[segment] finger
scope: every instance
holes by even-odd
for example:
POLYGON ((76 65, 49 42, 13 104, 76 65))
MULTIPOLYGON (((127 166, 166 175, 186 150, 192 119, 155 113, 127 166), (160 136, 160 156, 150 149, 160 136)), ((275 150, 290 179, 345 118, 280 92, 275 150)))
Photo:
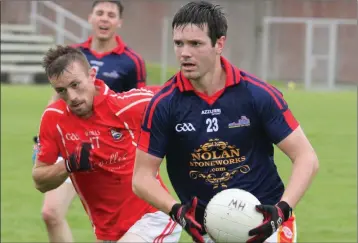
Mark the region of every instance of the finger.
POLYGON ((264 233, 267 232, 272 232, 272 227, 269 222, 265 221, 267 222, 265 222, 259 226, 249 231, 249 236, 259 235, 264 233))
POLYGON ((266 207, 263 205, 256 205, 256 207, 255 207, 257 211, 262 213, 263 212, 265 211, 266 207))
POLYGON ((204 241, 203 237, 199 232, 199 231, 195 229, 191 229, 190 232, 195 242, 204 243, 204 241))
POLYGON ((195 217, 196 211, 196 209, 198 201, 197 197, 194 197, 191 202, 191 206, 189 210, 189 214, 195 217))
POLYGON ((86 150, 91 150, 92 146, 92 145, 93 144, 89 143, 86 142, 82 144, 82 148, 86 150))
POLYGON ((254 237, 253 237, 246 241, 248 242, 245 243, 261 243, 265 241, 266 237, 265 237, 262 235, 258 235, 254 237))

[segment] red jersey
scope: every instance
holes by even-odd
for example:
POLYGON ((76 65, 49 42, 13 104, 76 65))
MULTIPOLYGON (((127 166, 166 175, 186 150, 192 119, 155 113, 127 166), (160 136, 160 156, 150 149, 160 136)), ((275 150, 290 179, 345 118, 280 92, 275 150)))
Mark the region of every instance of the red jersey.
MULTIPOLYGON (((138 198, 132 191, 132 176, 134 164, 136 145, 140 130, 142 116, 146 106, 154 94, 150 89, 135 89, 122 93, 114 93, 100 80, 96 80, 95 84, 99 89, 100 94, 94 97, 94 114, 88 119, 82 119, 71 112, 63 100, 58 100, 47 107, 41 119, 39 138, 39 146, 38 161, 51 164, 55 163, 60 153, 66 160, 78 144, 85 141, 91 141, 92 147, 94 170, 87 172, 75 172, 70 175, 73 184, 85 208, 94 227, 97 238, 105 240, 117 240, 137 221, 145 214, 157 211, 146 202, 138 198)), ((164 186, 158 175, 158 181, 164 186)))

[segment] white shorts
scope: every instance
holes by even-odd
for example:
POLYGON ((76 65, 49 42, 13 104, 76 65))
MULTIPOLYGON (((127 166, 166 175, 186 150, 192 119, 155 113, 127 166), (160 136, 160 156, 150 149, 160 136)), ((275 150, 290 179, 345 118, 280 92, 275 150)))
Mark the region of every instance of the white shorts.
MULTIPOLYGON (((69 183, 72 184, 72 182, 69 176, 65 181, 65 183, 69 183)), ((57 159, 56 163, 60 162, 59 161, 63 160, 63 159, 60 155, 57 159)))
MULTIPOLYGON (((267 239, 264 241, 267 243, 296 243, 297 241, 297 237, 296 218, 294 214, 293 213, 292 217, 285 222, 280 226, 278 230, 267 239)), ((207 243, 215 243, 207 234, 203 236, 204 238, 204 242, 207 243)))
POLYGON ((168 243, 179 242, 182 230, 182 227, 171 219, 168 215, 160 211, 153 213, 147 213, 128 230, 129 233, 135 234, 142 238, 144 242, 166 242, 168 243))

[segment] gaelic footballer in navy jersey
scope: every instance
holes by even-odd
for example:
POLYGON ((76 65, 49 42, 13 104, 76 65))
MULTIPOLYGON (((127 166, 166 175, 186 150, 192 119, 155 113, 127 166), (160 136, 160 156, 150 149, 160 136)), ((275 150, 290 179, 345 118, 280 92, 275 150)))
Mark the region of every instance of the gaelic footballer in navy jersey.
POLYGON ((278 241, 294 242, 296 237, 296 219, 292 211, 308 188, 318 168, 318 160, 313 149, 279 90, 249 73, 234 66, 221 55, 226 41, 227 21, 219 6, 204 2, 191 2, 181 8, 175 15, 172 23, 174 48, 181 70, 170 79, 159 93, 155 95, 147 107, 142 124, 142 129, 138 145, 133 181, 133 189, 137 195, 171 216, 173 220, 181 224, 197 243, 210 240, 203 228, 203 214, 208 201, 219 191, 229 188, 238 188, 246 190, 256 196, 263 205, 257 205, 257 210, 263 213, 265 219, 262 225, 249 232, 253 237, 249 242, 274 242, 278 241), (282 150, 293 163, 292 174, 286 188, 283 183, 275 165, 274 146, 282 150), (176 201, 172 196, 158 186, 155 180, 155 176, 164 157, 166 157, 168 176, 181 202, 176 201))

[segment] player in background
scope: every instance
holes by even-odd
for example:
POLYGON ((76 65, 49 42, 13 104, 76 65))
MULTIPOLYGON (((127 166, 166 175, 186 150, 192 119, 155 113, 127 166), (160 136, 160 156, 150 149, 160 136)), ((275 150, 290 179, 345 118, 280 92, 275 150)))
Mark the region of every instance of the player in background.
MULTIPOLYGON (((49 50, 44 59, 44 68, 52 86, 60 98, 46 108, 42 116, 39 134, 39 150, 33 170, 33 179, 38 190, 44 193, 60 187, 69 175, 92 224, 94 232, 98 241, 143 242, 178 242, 181 232, 181 227, 168 216, 135 195, 132 190, 132 178, 137 139, 139 135, 142 117, 145 107, 155 93, 149 89, 133 89, 127 92, 117 93, 111 91, 103 81, 96 79, 96 70, 91 67, 83 53, 78 48, 58 46, 49 50), (63 159, 56 163, 59 154, 63 155, 63 159)), ((157 173, 156 183, 166 189, 157 173)))
MULTIPOLYGON (((137 54, 122 41, 120 36, 115 33, 121 27, 122 23, 124 7, 120 1, 94 1, 92 5, 92 10, 89 16, 88 20, 92 27, 92 36, 85 42, 73 46, 79 47, 86 56, 91 66, 97 69, 97 77, 105 82, 110 89, 116 92, 128 91, 134 88, 139 88, 145 86, 146 80, 146 69, 145 64, 141 56, 137 54)), ((63 185, 54 190, 50 191, 45 194, 42 210, 42 217, 46 225, 50 242, 73 242, 73 237, 65 216, 76 194, 69 177, 63 185)), ((36 155, 37 147, 36 142, 37 138, 35 138, 33 161, 36 155)), ((54 95, 49 102, 50 104, 57 99, 57 95, 54 95)))
POLYGON ((262 225, 250 231, 251 242, 291 242, 295 240, 296 234, 295 217, 292 211, 307 190, 318 169, 318 160, 315 152, 296 119, 291 112, 281 93, 271 85, 234 66, 221 55, 225 45, 227 30, 227 20, 219 6, 206 2, 191 2, 182 7, 176 14, 172 22, 174 49, 181 69, 151 101, 147 108, 142 124, 142 129, 138 145, 133 178, 133 190, 139 196, 180 223, 196 242, 210 241, 203 227, 204 210, 209 200, 218 192, 227 188, 238 188, 248 191, 257 197, 263 205, 257 205, 257 210, 263 213, 264 221, 262 225), (279 175, 274 160, 274 145, 284 152, 293 163, 291 176, 286 189, 279 175), (156 173, 165 155, 167 170, 171 182, 181 202, 178 202, 166 191, 156 183, 156 173))
POLYGON ((97 68, 97 78, 103 80, 109 88, 116 92, 128 91, 133 88, 140 88, 145 86, 146 82, 146 70, 145 63, 141 56, 137 54, 123 42, 120 36, 115 33, 122 25, 124 7, 119 0, 114 0, 110 1, 102 0, 100 1, 94 1, 92 7, 92 11, 89 16, 88 20, 92 27, 92 36, 85 42, 74 46, 79 47, 86 56, 91 66, 97 68))

